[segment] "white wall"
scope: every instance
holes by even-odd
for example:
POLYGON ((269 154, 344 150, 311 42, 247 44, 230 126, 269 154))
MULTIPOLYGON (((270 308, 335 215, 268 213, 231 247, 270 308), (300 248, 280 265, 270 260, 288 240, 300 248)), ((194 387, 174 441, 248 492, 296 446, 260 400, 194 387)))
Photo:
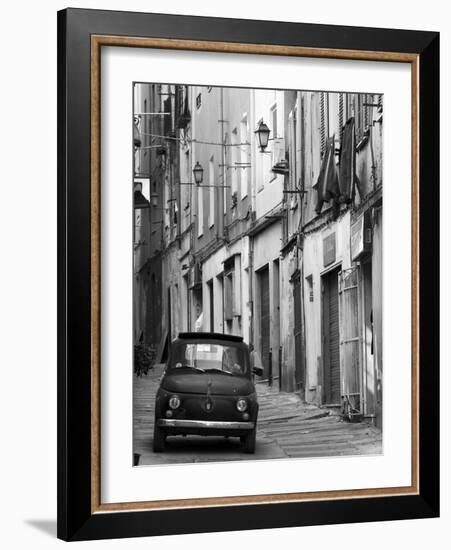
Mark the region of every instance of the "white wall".
POLYGON ((306 335, 306 400, 321 403, 321 389, 318 377, 318 357, 322 356, 321 327, 321 275, 333 268, 339 266, 343 269, 348 269, 351 265, 349 250, 345 243, 349 242, 350 220, 350 213, 348 210, 344 215, 323 229, 307 235, 304 242, 304 290, 305 318, 309 320, 305 327, 306 335), (323 240, 335 231, 336 238, 336 259, 334 263, 324 268, 323 257, 323 240), (309 288, 305 279, 311 275, 313 282, 313 301, 310 301, 309 288))
POLYGON ((255 90, 254 99, 254 107, 255 127, 262 120, 269 126, 270 132, 268 146, 264 153, 260 152, 256 138, 254 144, 255 148, 256 206, 256 213, 257 219, 262 217, 282 201, 283 193, 282 194, 284 176, 275 174, 271 170, 273 163, 274 138, 284 138, 284 96, 283 92, 274 90, 255 90), (276 106, 276 114, 277 136, 274 135, 274 126, 271 111, 276 106))
MULTIPOLYGON (((131 10, 151 10, 170 13, 286 20, 307 22, 437 30, 442 30, 442 120, 451 121, 450 101, 451 29, 446 3, 436 0, 412 0, 407 11, 404 3, 381 0, 375 9, 356 0, 349 0, 346 5, 330 0, 313 3, 294 3, 289 0, 268 3, 231 0, 224 2, 168 0, 164 4, 146 3, 135 0, 62 1, 56 0, 40 3, 26 1, 5 4, 2 13, 2 85, 0 92, 3 130, 0 137, 2 155, 1 172, 0 228, 2 257, 0 296, 2 314, 0 318, 2 382, 0 409, 2 420, 2 447, 0 472, 2 533, 2 546, 9 549, 29 548, 47 550, 64 547, 55 538, 56 499, 56 10, 67 6, 131 10), (20 108, 31 110, 26 116, 34 122, 25 133, 20 108), (32 168, 34 177, 23 177, 23 171, 32 168), (22 197, 19 220, 16 206, 18 196, 22 197), (23 256, 23 246, 27 248, 27 257, 23 256), (24 149, 27 161, 24 167, 24 149)), ((423 550, 433 543, 439 548, 445 547, 444 540, 449 540, 451 519, 450 487, 451 479, 449 467, 443 467, 442 478, 443 492, 442 519, 383 523, 211 534, 85 543, 82 548, 152 548, 156 550, 167 548, 197 549, 212 546, 219 550, 241 547, 272 548, 335 547, 338 541, 364 541, 364 550, 404 547, 414 550, 423 550)), ((442 465, 451 463, 450 434, 451 402, 444 393, 451 385, 450 368, 442 371, 442 465)), ((449 280, 451 216, 442 215, 442 280, 449 280)), ((446 213, 451 202, 451 173, 447 155, 443 154, 442 213, 446 213)), ((449 335, 451 328, 446 307, 442 307, 443 336, 449 335)), ((443 152, 448 151, 451 145, 447 124, 442 124, 443 152)), ((442 304, 450 304, 450 285, 443 285, 441 297, 442 304)), ((447 338, 442 338, 445 365, 449 365, 447 338)))

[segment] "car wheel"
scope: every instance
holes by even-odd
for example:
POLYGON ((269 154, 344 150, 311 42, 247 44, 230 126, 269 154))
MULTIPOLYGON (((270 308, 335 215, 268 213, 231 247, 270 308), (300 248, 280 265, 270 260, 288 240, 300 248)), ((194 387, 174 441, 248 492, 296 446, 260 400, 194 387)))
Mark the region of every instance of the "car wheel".
POLYGON ((248 454, 252 454, 255 453, 256 439, 256 428, 254 428, 251 432, 242 438, 241 439, 241 440, 243 444, 243 448, 244 452, 248 454))
POLYGON ((166 437, 163 430, 155 425, 154 427, 153 444, 153 451, 157 453, 160 452, 164 451, 165 443, 165 437, 166 437))

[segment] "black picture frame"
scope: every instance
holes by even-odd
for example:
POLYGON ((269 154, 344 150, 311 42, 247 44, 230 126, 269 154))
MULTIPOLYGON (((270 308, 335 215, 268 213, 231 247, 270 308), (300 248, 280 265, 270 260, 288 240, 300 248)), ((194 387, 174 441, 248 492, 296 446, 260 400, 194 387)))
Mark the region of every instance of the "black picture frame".
POLYGON ((206 532, 435 517, 439 515, 439 123, 439 33, 431 32, 307 24, 77 9, 69 9, 58 12, 58 537, 65 540, 79 540, 206 532), (91 39, 92 35, 102 35, 304 47, 331 50, 330 58, 338 51, 393 52, 418 55, 418 117, 419 267, 418 286, 419 330, 419 489, 416 495, 387 496, 228 506, 92 513, 91 368, 92 338, 91 311, 92 292, 91 267, 92 244, 91 235, 91 39))

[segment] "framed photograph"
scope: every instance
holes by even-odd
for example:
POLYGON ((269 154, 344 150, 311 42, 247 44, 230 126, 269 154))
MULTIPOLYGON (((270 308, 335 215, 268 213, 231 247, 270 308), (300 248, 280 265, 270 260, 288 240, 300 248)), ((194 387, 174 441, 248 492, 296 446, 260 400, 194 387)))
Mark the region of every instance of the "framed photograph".
POLYGON ((429 32, 75 9, 58 13, 58 203, 59 207, 58 534, 64 541, 431 517, 439 515, 438 205, 439 201, 439 34, 429 32))

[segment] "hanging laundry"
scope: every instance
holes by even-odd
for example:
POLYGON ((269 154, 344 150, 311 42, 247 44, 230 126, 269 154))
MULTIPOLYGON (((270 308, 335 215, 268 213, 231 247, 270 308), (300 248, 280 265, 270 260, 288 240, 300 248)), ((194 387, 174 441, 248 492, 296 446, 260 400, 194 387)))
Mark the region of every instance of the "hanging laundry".
POLYGON ((338 204, 340 201, 340 190, 335 160, 334 148, 335 146, 335 136, 333 136, 327 140, 325 153, 318 178, 316 182, 313 186, 317 192, 317 202, 315 210, 318 215, 321 211, 323 203, 332 200, 338 204))
POLYGON ((341 191, 344 197, 344 201, 348 203, 354 201, 356 177, 356 149, 355 126, 355 121, 354 117, 350 117, 344 126, 340 153, 339 174, 339 183, 341 191))

